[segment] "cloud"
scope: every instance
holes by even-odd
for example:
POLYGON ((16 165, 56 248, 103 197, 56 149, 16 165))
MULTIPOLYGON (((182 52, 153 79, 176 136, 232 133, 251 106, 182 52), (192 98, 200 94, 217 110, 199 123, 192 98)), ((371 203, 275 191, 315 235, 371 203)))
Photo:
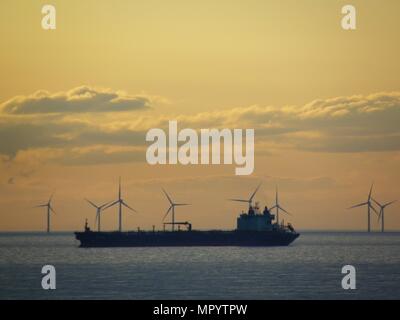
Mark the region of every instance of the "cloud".
POLYGON ((256 128, 256 143, 266 143, 280 147, 309 151, 330 152, 365 152, 374 151, 378 152, 400 150, 400 91, 391 93, 378 93, 365 96, 359 95, 347 97, 339 97, 328 99, 318 99, 301 106, 289 106, 281 107, 269 106, 263 107, 258 105, 200 114, 189 117, 182 117, 180 127, 187 125, 197 127, 205 125, 233 128, 256 128))
POLYGON ((141 147, 119 146, 115 147, 106 145, 93 145, 95 146, 83 147, 61 148, 35 148, 18 151, 14 158, 14 164, 23 164, 29 162, 31 166, 36 166, 51 161, 55 161, 59 164, 71 166, 78 165, 105 164, 110 164, 130 162, 141 162, 145 161, 145 148, 141 147))
MULTIPOLYGON (((400 150, 400 92, 393 92, 315 100, 302 106, 251 106, 187 115, 160 114, 153 108, 151 114, 132 112, 127 113, 115 112, 103 112, 83 113, 75 112, 55 114, 44 113, 31 115, 11 112, 5 113, 4 104, 0 118, 0 155, 8 159, 34 159, 56 161, 65 164, 117 163, 121 162, 144 161, 146 143, 145 134, 151 128, 167 128, 169 120, 177 120, 179 129, 188 128, 254 128, 256 133, 256 154, 267 155, 271 152, 284 152, 289 149, 311 152, 383 152, 400 150), (38 150, 48 150, 38 155, 38 150), (142 148, 132 152, 131 148, 142 148)), ((71 109, 91 109, 86 100, 99 93, 86 87, 79 87, 83 90, 72 89, 69 94, 63 95, 64 102, 73 97, 77 97, 71 109)), ((25 104, 21 102, 19 111, 23 110, 25 104)), ((46 111, 38 103, 38 110, 46 111)), ((8 101, 16 101, 21 98, 16 97, 8 101)), ((44 94, 35 94, 40 97, 50 95, 44 94)))
POLYGON ((47 91, 38 91, 28 96, 17 96, 7 101, 0 105, 1 113, 18 115, 39 114, 76 113, 101 112, 112 112, 131 111, 149 109, 151 105, 151 98, 143 96, 132 96, 120 91, 113 91, 109 89, 99 89, 86 86, 81 86, 65 92, 60 92, 52 94, 47 91))

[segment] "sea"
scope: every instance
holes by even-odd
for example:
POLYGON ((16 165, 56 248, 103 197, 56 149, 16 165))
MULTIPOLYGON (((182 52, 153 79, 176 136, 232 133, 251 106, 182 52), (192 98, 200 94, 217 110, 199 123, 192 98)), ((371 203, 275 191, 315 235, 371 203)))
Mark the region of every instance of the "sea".
POLYGON ((48 235, 41 233, 0 233, 0 299, 207 299, 286 299, 400 299, 400 233, 327 232, 303 231, 298 239, 288 247, 187 247, 121 248, 80 248, 72 233, 55 233, 48 235), (42 267, 51 264, 56 270, 56 290, 46 290, 42 289, 42 267), (355 267, 355 289, 342 289, 342 279, 347 275, 342 273, 342 269, 346 264, 355 267))

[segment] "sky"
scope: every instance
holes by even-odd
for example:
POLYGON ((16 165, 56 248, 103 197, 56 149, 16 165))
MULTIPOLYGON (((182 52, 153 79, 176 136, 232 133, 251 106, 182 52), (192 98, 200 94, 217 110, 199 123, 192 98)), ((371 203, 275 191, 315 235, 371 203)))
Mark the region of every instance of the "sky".
MULTIPOLYGON (((122 196, 138 213, 123 212, 124 229, 162 227, 162 219, 169 205, 161 189, 166 189, 174 200, 193 204, 176 210, 177 219, 192 222, 195 229, 235 228, 236 217, 246 206, 226 199, 248 197, 261 181, 262 185, 255 198, 262 205, 273 205, 277 185, 282 206, 293 215, 283 217, 298 229, 366 230, 366 208, 347 210, 349 206, 366 201, 370 186, 374 182, 373 195, 380 203, 400 199, 399 179, 400 139, 400 44, 398 40, 400 27, 400 2, 396 0, 376 0, 350 1, 357 11, 357 30, 341 29, 342 7, 348 1, 274 0, 225 1, 141 0, 51 1, 57 11, 57 30, 43 30, 41 7, 49 1, 23 0, 2 0, 0 6, 0 231, 45 230, 45 209, 32 207, 46 202, 54 192, 52 230, 80 230, 86 217, 93 228, 95 212, 83 198, 100 204, 117 198, 118 176, 122 176, 122 196), (169 120, 178 120, 178 128, 255 128, 255 170, 251 176, 234 176, 234 165, 150 165, 146 163, 146 132, 152 128, 167 128, 169 120)), ((386 229, 400 230, 400 205, 396 203, 385 210, 386 229)), ((110 208, 102 214, 102 229, 117 229, 117 208, 110 208)), ((375 231, 380 228, 374 213, 371 222, 375 231)))

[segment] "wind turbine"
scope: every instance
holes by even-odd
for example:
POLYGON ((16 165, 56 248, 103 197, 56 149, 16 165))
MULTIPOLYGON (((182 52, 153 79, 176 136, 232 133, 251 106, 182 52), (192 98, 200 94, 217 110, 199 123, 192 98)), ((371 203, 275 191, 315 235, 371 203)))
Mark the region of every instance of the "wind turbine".
POLYGON ((41 207, 47 207, 47 233, 50 233, 50 220, 51 212, 55 213, 51 205, 52 197, 53 199, 53 194, 52 194, 49 199, 47 203, 45 204, 35 206, 34 208, 41 207))
POLYGON ((262 183, 260 183, 255 190, 248 200, 240 199, 228 199, 231 201, 244 202, 249 204, 249 207, 252 207, 252 202, 255 195, 260 187, 262 183))
POLYGON ((119 232, 123 231, 122 230, 122 206, 124 206, 131 210, 135 212, 137 212, 136 210, 132 208, 122 199, 121 194, 121 179, 119 176, 119 184, 118 199, 105 207, 104 207, 103 211, 104 210, 113 206, 117 204, 119 204, 119 232))
POLYGON ((91 201, 87 199, 84 199, 95 208, 96 208, 96 220, 95 220, 98 225, 98 232, 102 231, 101 230, 101 212, 104 208, 107 205, 111 203, 109 202, 105 203, 99 206, 95 204, 91 201))
POLYGON ((381 232, 384 232, 384 209, 388 206, 396 202, 397 200, 392 201, 384 204, 381 204, 373 198, 372 199, 380 208, 379 216, 378 217, 378 221, 381 220, 381 232))
POLYGON ((169 212, 172 210, 172 231, 174 231, 175 221, 175 207, 178 206, 184 206, 189 205, 191 204, 183 203, 174 203, 173 201, 164 189, 162 189, 170 204, 170 206, 165 214, 163 218, 163 222, 167 216, 169 212))
POLYGON ((367 206, 367 210, 368 226, 368 232, 370 232, 370 218, 371 208, 377 215, 378 213, 374 207, 373 206, 371 201, 372 197, 373 184, 372 182, 371 186, 367 201, 353 206, 347 209, 352 209, 357 207, 366 206, 367 206))
POLYGON ((281 210, 286 213, 286 214, 291 215, 290 213, 280 206, 278 196, 278 187, 276 187, 276 195, 275 204, 271 209, 271 210, 275 208, 276 208, 276 215, 277 223, 279 226, 279 210, 281 210))

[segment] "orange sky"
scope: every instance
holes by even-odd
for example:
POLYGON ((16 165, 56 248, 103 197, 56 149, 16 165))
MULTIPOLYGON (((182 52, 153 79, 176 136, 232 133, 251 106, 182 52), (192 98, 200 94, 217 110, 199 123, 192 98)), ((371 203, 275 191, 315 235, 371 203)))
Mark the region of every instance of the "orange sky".
MULTIPOLYGON (((55 214, 52 225, 54 230, 74 230, 82 227, 85 217, 93 225, 95 212, 83 201, 85 197, 100 203, 116 198, 118 176, 122 176, 124 198, 139 214, 124 213, 124 229, 161 227, 161 219, 169 206, 160 189, 165 187, 175 200, 194 204, 177 210, 177 219, 191 220, 195 228, 234 228, 237 214, 247 206, 225 200, 250 195, 260 181, 264 183, 256 198, 263 204, 273 205, 275 185, 279 186, 282 205, 294 215, 286 218, 300 229, 366 229, 366 213, 365 209, 345 210, 349 205, 365 201, 371 182, 375 180, 374 195, 382 202, 399 199, 400 118, 399 45, 398 39, 400 3, 396 1, 351 1, 357 10, 357 31, 344 31, 340 25, 342 1, 230 1, 203 1, 199 2, 146 0, 124 1, 52 1, 57 10, 57 30, 41 30, 41 7, 45 1, 5 0, 0 5, 0 33, 3 45, 0 51, 0 230, 44 230, 45 212, 32 206, 45 202, 53 191, 55 214), (145 132, 154 127, 166 128, 169 120, 177 120, 179 128, 255 128, 255 172, 250 176, 234 176, 234 166, 151 166, 145 163, 145 132)), ((400 229, 400 211, 397 203, 386 209, 386 229, 400 229)), ((103 212, 103 229, 114 229, 118 226, 116 208, 103 212)), ((375 230, 379 228, 375 214, 372 219, 375 230)))

